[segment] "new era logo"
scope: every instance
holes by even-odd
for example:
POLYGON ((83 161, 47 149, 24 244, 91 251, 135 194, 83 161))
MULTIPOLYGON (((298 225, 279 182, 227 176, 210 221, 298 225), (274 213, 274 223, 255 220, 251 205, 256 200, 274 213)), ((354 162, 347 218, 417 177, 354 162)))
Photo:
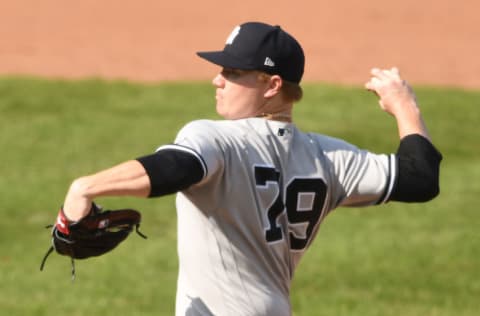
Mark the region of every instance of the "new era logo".
POLYGON ((264 64, 265 66, 274 67, 275 65, 274 61, 272 60, 268 57, 267 56, 264 62, 264 64))

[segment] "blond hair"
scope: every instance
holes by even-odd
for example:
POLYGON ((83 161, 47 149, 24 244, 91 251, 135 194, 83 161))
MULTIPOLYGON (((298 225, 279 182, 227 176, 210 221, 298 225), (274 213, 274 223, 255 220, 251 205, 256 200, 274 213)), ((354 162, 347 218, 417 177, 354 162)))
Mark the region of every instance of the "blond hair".
MULTIPOLYGON (((303 90, 299 84, 288 81, 282 79, 282 86, 281 88, 282 96, 286 102, 297 102, 301 100, 303 96, 303 90)), ((268 74, 263 72, 259 72, 259 80, 264 81, 266 81, 270 79, 271 75, 268 74)))

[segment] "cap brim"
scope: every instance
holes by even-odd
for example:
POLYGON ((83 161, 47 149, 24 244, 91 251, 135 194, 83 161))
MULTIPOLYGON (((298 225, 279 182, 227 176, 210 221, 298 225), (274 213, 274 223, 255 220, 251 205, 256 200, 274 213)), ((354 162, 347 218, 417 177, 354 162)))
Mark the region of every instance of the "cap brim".
POLYGON ((197 52, 198 56, 210 62, 223 67, 230 68, 249 70, 253 70, 255 68, 250 65, 246 64, 245 62, 241 61, 233 56, 227 54, 223 51, 211 51, 207 52, 197 52))

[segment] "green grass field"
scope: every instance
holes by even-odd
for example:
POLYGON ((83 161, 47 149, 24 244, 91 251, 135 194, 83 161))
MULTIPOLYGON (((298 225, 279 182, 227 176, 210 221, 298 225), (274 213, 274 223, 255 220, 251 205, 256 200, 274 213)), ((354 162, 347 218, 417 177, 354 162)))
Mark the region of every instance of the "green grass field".
MULTIPOLYGON (((76 262, 77 278, 72 284, 70 277, 70 260, 52 253, 43 272, 39 272, 39 264, 50 243, 49 231, 43 227, 53 222, 69 184, 74 178, 153 151, 160 145, 172 141, 176 133, 186 122, 198 118, 218 118, 214 110, 213 90, 208 83, 170 83, 146 85, 96 80, 77 81, 43 80, 28 78, 2 78, 0 82, 0 146, 2 153, 0 168, 0 294, 1 315, 173 315, 177 264, 176 249, 176 219, 173 196, 152 200, 111 198, 97 201, 108 208, 133 207, 142 210, 144 219, 142 231, 150 237, 146 241, 134 234, 110 255, 76 262)), ((441 171, 441 196, 427 204, 392 204, 364 209, 336 209, 324 223, 315 242, 301 263, 293 282, 292 301, 295 315, 358 315, 449 316, 478 315, 480 292, 480 219, 478 203, 480 194, 480 92, 422 87, 416 87, 417 95, 434 141, 444 156, 441 171)), ((312 83, 305 85, 305 98, 295 108, 296 123, 301 128, 342 138, 375 152, 395 152, 398 142, 394 119, 381 111, 374 96, 357 87, 340 87, 312 83)))

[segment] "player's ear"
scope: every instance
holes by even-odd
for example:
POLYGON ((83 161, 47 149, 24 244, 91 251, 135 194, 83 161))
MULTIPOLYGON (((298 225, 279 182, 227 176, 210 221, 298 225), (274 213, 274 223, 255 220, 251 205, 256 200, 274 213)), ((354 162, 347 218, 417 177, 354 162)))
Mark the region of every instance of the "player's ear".
POLYGON ((271 98, 280 93, 283 82, 282 78, 277 75, 273 75, 268 77, 267 82, 267 89, 264 94, 265 99, 266 98, 271 98))

